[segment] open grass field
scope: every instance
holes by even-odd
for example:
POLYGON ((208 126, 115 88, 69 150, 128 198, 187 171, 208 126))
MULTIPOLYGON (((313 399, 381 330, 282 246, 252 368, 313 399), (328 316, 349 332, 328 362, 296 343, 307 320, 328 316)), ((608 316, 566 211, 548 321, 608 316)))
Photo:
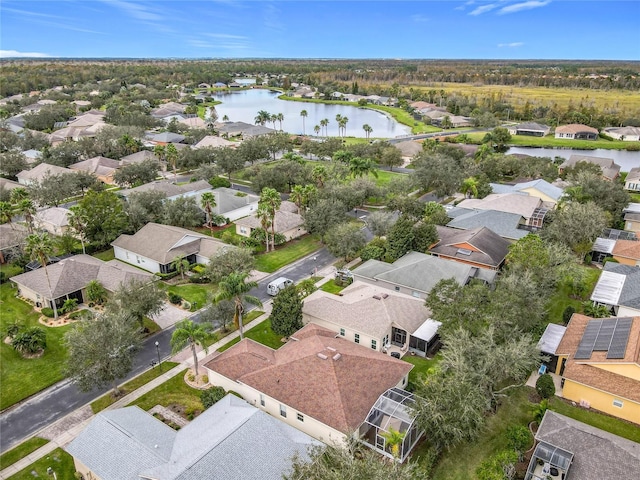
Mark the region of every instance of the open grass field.
POLYGON ((175 376, 144 395, 137 399, 129 405, 136 405, 144 410, 148 410, 152 408, 156 405, 168 406, 174 404, 183 406, 187 414, 203 411, 203 406, 200 400, 200 390, 188 386, 184 380, 184 371, 175 376))
MULTIPOLYGON (((284 344, 281 342, 282 336, 274 333, 271 328, 270 320, 266 319, 249 330, 245 331, 244 336, 271 348, 277 349, 284 344)), ((237 337, 218 349, 219 352, 223 352, 240 341, 240 337, 237 337)), ((244 322, 247 323, 252 320, 248 319, 244 322)))
POLYGON ((75 468, 72 456, 60 448, 57 448, 48 455, 38 460, 24 469, 8 478, 8 480, 32 480, 35 478, 43 478, 48 479, 55 478, 47 473, 47 469, 51 467, 56 476, 57 480, 76 480, 75 468))
POLYGON ((0 455, 0 470, 2 470, 17 462, 49 442, 50 441, 39 437, 33 437, 14 448, 7 451, 0 455))
POLYGON ((307 234, 297 239, 291 241, 282 246, 276 248, 276 250, 268 253, 264 253, 256 256, 256 269, 263 272, 272 273, 283 267, 320 249, 322 246, 318 235, 307 234))
MULTIPOLYGON (((612 141, 602 139, 594 140, 583 140, 557 139, 552 135, 544 137, 533 137, 512 135, 508 145, 514 146, 529 147, 565 148, 590 150, 597 149, 626 150, 631 144, 637 142, 626 142, 614 140, 612 141)), ((472 143, 481 143, 486 133, 472 133, 467 135, 472 143)))

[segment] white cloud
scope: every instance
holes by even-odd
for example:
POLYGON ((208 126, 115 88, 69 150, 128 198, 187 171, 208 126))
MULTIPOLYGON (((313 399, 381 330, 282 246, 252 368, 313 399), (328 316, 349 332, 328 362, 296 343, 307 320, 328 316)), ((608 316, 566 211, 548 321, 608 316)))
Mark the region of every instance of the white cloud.
POLYGON ((476 16, 490 11, 493 10, 499 6, 499 4, 495 3, 490 3, 492 4, 488 4, 482 5, 477 7, 469 13, 469 15, 476 16))
POLYGON ((203 35, 214 38, 226 39, 230 39, 245 40, 249 38, 245 36, 244 36, 228 34, 218 33, 206 33, 203 35))
POLYGON ((22 52, 14 50, 0 50, 0 58, 42 58, 51 57, 51 55, 45 53, 37 52, 22 52))
POLYGON ((415 22, 420 23, 424 23, 429 21, 429 17, 425 16, 427 15, 419 14, 415 14, 411 16, 411 19, 415 22))
POLYGON ((551 0, 530 0, 523 2, 517 3, 503 7, 498 12, 499 15, 514 13, 522 11, 527 10, 543 7, 551 3, 551 0))
POLYGON ((500 48, 506 47, 510 48, 514 48, 519 47, 524 45, 524 43, 522 42, 512 42, 510 43, 501 43, 497 45, 500 48))
POLYGON ((164 16, 154 12, 147 6, 141 3, 133 2, 122 0, 103 0, 106 4, 112 5, 120 9, 133 18, 149 22, 162 21, 164 16))

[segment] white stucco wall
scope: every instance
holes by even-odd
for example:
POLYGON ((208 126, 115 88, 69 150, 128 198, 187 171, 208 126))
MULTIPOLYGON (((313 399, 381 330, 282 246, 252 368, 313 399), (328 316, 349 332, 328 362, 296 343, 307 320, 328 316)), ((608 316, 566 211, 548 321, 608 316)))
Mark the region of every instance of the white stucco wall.
POLYGON ((421 291, 417 291, 403 286, 398 286, 392 283, 380 280, 374 280, 367 277, 361 276, 357 274, 354 274, 354 280, 358 280, 368 284, 395 291, 417 298, 426 299, 427 297, 427 293, 421 291))
MULTIPOLYGON (((371 341, 376 339, 376 351, 381 351, 383 343, 384 334, 382 337, 376 337, 366 333, 349 328, 336 322, 335 323, 306 314, 303 312, 303 324, 313 323, 328 329, 334 332, 339 336, 355 344, 355 334, 359 334, 360 338, 359 345, 369 348, 371 348, 371 341), (344 336, 340 335, 340 329, 343 328, 345 334, 344 336)), ((391 327, 391 325, 386 333, 389 336, 389 340, 391 340, 391 327)))
POLYGON ((155 261, 143 256, 134 253, 124 249, 120 247, 114 246, 114 252, 115 258, 121 260, 125 262, 139 267, 152 273, 160 273, 160 268, 159 263, 155 261))

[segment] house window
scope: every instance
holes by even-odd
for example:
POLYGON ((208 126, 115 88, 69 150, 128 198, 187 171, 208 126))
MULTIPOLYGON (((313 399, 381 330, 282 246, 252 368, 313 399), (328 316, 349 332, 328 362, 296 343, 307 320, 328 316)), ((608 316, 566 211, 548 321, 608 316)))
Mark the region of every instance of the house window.
POLYGON ((280 405, 280 415, 285 418, 287 417, 286 408, 286 406, 281 404, 280 405))
POLYGON ((612 405, 618 408, 622 408, 623 406, 623 402, 620 400, 614 400, 612 405))
POLYGON ((301 413, 297 413, 297 420, 301 422, 304 422, 304 417, 301 413))
POLYGON ((414 291, 412 291, 412 296, 416 298, 420 298, 420 292, 414 291))
POLYGON ((345 336, 345 330, 344 328, 340 328, 340 336, 345 336))
POLYGON ((400 287, 399 286, 395 286, 395 290, 398 291, 400 291, 400 287))
POLYGON ((262 394, 260 394, 260 405, 264 407, 265 405, 265 396, 262 394))
POLYGON ((359 344, 360 342, 360 338, 359 334, 356 333, 354 336, 354 342, 359 344))
POLYGON ((375 350, 377 350, 377 341, 375 340, 371 340, 371 348, 375 350))

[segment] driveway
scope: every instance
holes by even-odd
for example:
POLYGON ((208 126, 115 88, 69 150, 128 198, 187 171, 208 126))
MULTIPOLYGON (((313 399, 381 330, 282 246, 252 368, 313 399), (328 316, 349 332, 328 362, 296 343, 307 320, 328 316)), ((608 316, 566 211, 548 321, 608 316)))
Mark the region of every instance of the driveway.
POLYGON ((190 312, 182 309, 175 306, 169 302, 165 302, 165 306, 160 313, 156 315, 151 317, 162 329, 166 329, 172 326, 176 323, 190 316, 190 312))

